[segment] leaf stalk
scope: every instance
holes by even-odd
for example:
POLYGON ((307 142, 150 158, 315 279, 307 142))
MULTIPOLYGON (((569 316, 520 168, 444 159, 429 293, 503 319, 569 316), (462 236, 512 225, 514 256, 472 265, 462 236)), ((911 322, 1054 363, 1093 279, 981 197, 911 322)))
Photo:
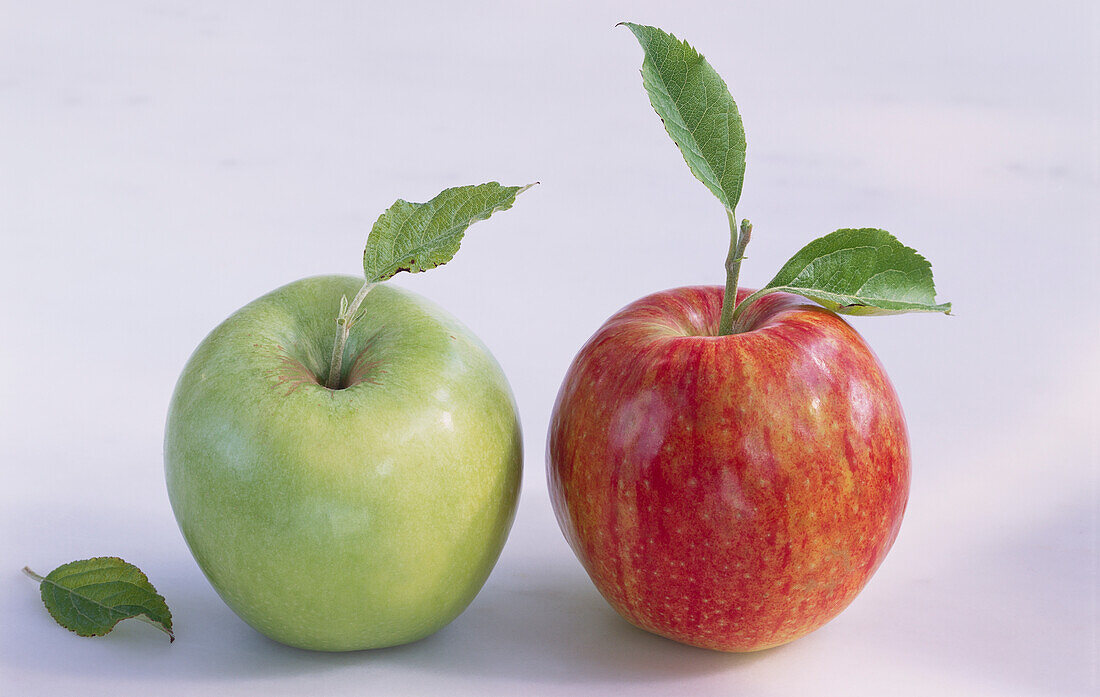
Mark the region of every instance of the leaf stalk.
POLYGON ((732 333, 739 333, 745 330, 738 325, 740 318, 749 306, 765 295, 776 292, 776 289, 768 288, 764 288, 759 290, 747 297, 735 308, 732 318, 732 322, 734 329, 732 333))
POLYGON ((24 574, 36 582, 41 583, 45 581, 45 578, 41 576, 25 565, 22 570, 24 574))

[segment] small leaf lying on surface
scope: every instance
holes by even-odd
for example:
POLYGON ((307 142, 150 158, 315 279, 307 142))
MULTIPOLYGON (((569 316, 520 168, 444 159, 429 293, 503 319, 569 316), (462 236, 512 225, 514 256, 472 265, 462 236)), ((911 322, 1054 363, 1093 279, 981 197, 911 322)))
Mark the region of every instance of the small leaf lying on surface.
POLYGON ((98 557, 62 565, 43 577, 24 567, 23 571, 40 584, 41 597, 51 616, 62 626, 81 636, 101 636, 107 634, 123 619, 136 618, 152 625, 163 631, 174 641, 171 614, 163 597, 159 595, 144 573, 135 566, 117 557, 98 557))

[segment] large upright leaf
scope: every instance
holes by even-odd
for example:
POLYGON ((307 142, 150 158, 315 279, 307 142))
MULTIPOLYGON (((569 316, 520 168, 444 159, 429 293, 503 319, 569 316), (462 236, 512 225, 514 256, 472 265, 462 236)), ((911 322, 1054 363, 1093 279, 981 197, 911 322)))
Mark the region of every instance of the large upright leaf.
POLYGON ((166 633, 174 641, 171 614, 163 597, 159 595, 141 570, 117 557, 98 557, 61 565, 43 578, 26 567, 24 572, 39 582, 41 597, 51 616, 64 627, 81 636, 99 636, 109 633, 119 621, 129 618, 137 618, 152 624, 166 633))
POLYGON ((813 241, 794 255, 759 293, 780 291, 798 294, 811 299, 838 313, 858 315, 887 314, 917 311, 950 313, 951 303, 937 304, 930 263, 913 249, 905 246, 889 233, 879 228, 840 229, 813 241))
POLYGON ((484 184, 465 186, 446 189, 426 203, 412 203, 399 199, 379 217, 369 234, 364 253, 364 271, 369 284, 383 281, 402 271, 417 273, 449 262, 458 250, 466 229, 475 222, 486 219, 494 212, 510 208, 518 194, 531 187, 504 187, 495 181, 484 184))
POLYGON ((734 210, 740 198, 745 168, 746 142, 742 121, 737 107, 724 81, 697 51, 684 41, 655 27, 624 23, 634 33, 645 53, 642 69, 643 83, 653 107, 662 120, 667 132, 679 148, 693 174, 708 187, 730 212, 734 210))

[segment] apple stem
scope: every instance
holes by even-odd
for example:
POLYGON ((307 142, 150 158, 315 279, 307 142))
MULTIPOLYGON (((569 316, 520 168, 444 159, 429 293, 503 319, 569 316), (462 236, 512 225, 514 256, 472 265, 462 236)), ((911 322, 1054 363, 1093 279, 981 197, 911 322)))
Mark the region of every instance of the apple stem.
POLYGON ((331 390, 340 389, 342 366, 346 343, 349 336, 351 327, 361 318, 356 315, 368 292, 378 284, 367 281, 360 289, 352 301, 336 319, 338 327, 330 362, 330 369, 326 381, 326 387, 331 390))
POLYGON ((727 209, 727 216, 729 221, 731 238, 729 251, 725 265, 727 275, 718 333, 720 337, 734 333, 733 328, 734 311, 737 303, 738 280, 741 263, 744 257, 745 249, 751 237, 752 225, 747 219, 742 219, 739 232, 736 222, 736 216, 732 210, 727 209))

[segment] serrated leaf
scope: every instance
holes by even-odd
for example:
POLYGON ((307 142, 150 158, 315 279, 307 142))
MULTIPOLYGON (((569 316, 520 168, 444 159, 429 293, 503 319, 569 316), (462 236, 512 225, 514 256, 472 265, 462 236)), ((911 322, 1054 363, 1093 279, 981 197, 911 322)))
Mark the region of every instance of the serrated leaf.
POLYGON ((725 82, 698 52, 686 42, 655 27, 623 23, 631 30, 643 48, 645 55, 641 72, 651 104, 663 122, 666 130, 679 149, 692 172, 732 213, 741 195, 745 168, 746 142, 741 116, 725 82))
POLYGON ((496 182, 490 182, 485 184, 448 188, 426 203, 411 203, 400 199, 378 218, 369 235, 364 253, 364 271, 368 282, 373 283, 383 281, 402 271, 415 273, 436 267, 450 261, 458 250, 466 229, 475 222, 487 219, 495 212, 509 209, 513 204, 516 196, 532 186, 516 187, 505 187, 496 182))
POLYGON ((25 568, 25 572, 39 582, 42 600, 52 617, 62 626, 81 636, 101 636, 110 632, 120 621, 130 618, 137 618, 152 624, 168 634, 170 641, 174 641, 171 614, 163 597, 159 595, 144 573, 135 566, 117 557, 97 557, 65 564, 55 569, 44 578, 25 568))
POLYGON ((929 262, 914 250, 904 245, 887 231, 871 228, 838 230, 813 241, 793 256, 763 290, 790 292, 809 298, 838 313, 857 315, 888 314, 917 311, 950 313, 951 303, 936 304, 934 283, 929 262))

